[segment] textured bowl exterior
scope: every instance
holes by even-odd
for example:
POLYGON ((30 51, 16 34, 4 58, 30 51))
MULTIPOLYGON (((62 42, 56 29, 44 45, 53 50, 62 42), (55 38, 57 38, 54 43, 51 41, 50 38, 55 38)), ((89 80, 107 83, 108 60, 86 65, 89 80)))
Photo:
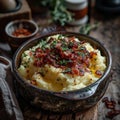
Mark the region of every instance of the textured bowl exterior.
POLYGON ((103 44, 102 44, 97 40, 93 38, 78 33, 74 33, 66 32, 60 31, 62 32, 54 32, 34 39, 25 43, 18 49, 14 55, 12 64, 13 72, 16 78, 17 88, 17 89, 22 97, 36 107, 40 108, 54 112, 58 112, 77 111, 77 110, 82 111, 95 105, 101 98, 104 94, 107 88, 110 81, 109 79, 110 71, 112 63, 111 55, 110 55, 109 51, 105 48, 103 44), (78 90, 70 91, 64 92, 66 91, 59 92, 55 92, 44 90, 41 89, 28 83, 24 80, 20 76, 17 70, 18 66, 19 68, 21 54, 27 49, 30 47, 31 47, 37 43, 40 39, 50 35, 58 34, 58 33, 70 35, 73 35, 77 37, 81 40, 84 40, 91 43, 94 47, 95 46, 102 51, 102 55, 106 56, 107 62, 107 68, 103 76, 98 80, 94 83, 84 88, 78 90))

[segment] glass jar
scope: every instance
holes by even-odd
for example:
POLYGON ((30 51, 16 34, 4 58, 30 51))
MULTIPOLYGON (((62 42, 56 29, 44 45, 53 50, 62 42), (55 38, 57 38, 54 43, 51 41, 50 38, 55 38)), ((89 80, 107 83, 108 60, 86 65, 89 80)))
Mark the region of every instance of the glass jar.
POLYGON ((65 0, 65 3, 68 10, 69 11, 73 14, 73 21, 69 22, 70 25, 78 25, 86 23, 88 20, 88 14, 87 16, 88 12, 88 1, 86 0, 65 0))

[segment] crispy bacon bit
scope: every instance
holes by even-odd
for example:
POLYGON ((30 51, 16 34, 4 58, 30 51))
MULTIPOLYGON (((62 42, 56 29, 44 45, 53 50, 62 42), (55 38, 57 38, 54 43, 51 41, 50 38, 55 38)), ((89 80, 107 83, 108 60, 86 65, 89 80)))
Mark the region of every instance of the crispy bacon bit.
POLYGON ((92 51, 91 53, 90 51, 90 57, 92 58, 97 55, 97 53, 92 51))
POLYGON ((15 30, 12 34, 13 36, 20 37, 24 37, 30 35, 32 33, 30 31, 24 28, 19 28, 15 30))
POLYGON ((69 41, 74 41, 75 40, 75 36, 70 36, 72 37, 68 37, 68 41, 69 39, 68 43, 69 41))
POLYGON ((96 70, 95 74, 99 76, 103 75, 102 74, 102 72, 98 70, 96 70))
POLYGON ((75 68, 72 68, 72 73, 78 75, 80 74, 79 69, 75 68))
POLYGON ((60 48, 62 44, 61 43, 57 43, 56 46, 56 48, 60 49, 58 48, 60 48))
POLYGON ((38 48, 37 47, 36 52, 42 52, 42 49, 38 48))
POLYGON ((82 44, 86 43, 85 42, 84 40, 79 42, 82 44))
POLYGON ((37 85, 37 84, 36 80, 31 80, 31 84, 33 85, 37 85))
POLYGON ((112 119, 113 118, 117 115, 120 114, 120 110, 116 110, 115 108, 116 102, 113 100, 109 100, 108 97, 104 97, 106 98, 103 98, 102 102, 104 102, 106 107, 107 108, 112 110, 108 112, 106 116, 107 117, 112 119))
POLYGON ((29 73, 29 70, 25 71, 28 73, 29 73))
POLYGON ((42 66, 42 59, 41 61, 39 60, 35 60, 34 63, 35 66, 40 67, 42 66))

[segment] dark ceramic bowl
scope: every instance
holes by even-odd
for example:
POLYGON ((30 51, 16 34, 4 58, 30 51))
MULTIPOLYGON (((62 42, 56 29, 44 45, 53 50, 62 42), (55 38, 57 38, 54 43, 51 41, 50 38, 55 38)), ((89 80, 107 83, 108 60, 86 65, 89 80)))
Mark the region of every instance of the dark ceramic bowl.
POLYGON ((7 41, 13 51, 14 51, 24 42, 28 40, 36 35, 38 31, 38 27, 36 23, 32 20, 26 19, 20 19, 22 20, 17 20, 9 22, 6 26, 5 28, 5 32, 7 36, 7 41), (20 29, 23 28, 31 32, 31 34, 29 35, 24 36, 20 37, 14 36, 13 33, 14 32, 18 29, 20 29))
POLYGON ((109 81, 110 83, 109 77, 112 61, 111 56, 109 52, 103 44, 102 44, 97 40, 91 37, 77 33, 65 32, 55 32, 53 33, 47 34, 37 38, 31 40, 25 43, 18 49, 14 55, 12 64, 13 70, 13 74, 14 74, 16 78, 17 88, 18 91, 22 97, 33 105, 37 107, 42 108, 45 110, 49 110, 54 112, 58 112, 77 111, 77 110, 81 111, 85 109, 87 109, 93 106, 101 99, 105 92, 108 86, 109 81), (77 37, 81 40, 84 40, 90 43, 94 46, 97 47, 106 58, 107 63, 107 67, 102 77, 92 84, 84 88, 76 90, 70 91, 54 92, 46 90, 41 89, 26 82, 19 74, 18 70, 17 70, 20 64, 20 59, 23 52, 29 48, 37 44, 39 40, 50 35, 58 34, 58 33, 66 35, 73 35, 77 37))

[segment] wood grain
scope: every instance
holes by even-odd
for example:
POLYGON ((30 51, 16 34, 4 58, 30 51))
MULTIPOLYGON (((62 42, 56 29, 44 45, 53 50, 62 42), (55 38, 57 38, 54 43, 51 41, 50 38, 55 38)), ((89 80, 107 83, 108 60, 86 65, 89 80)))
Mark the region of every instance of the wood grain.
POLYGON ((98 108, 97 110, 98 106, 96 104, 95 106, 83 112, 65 113, 67 114, 59 113, 54 113, 46 112, 38 110, 36 110, 36 109, 29 106, 25 108, 24 109, 23 113, 24 117, 25 120, 97 120, 97 118, 98 114, 97 116, 98 108))

